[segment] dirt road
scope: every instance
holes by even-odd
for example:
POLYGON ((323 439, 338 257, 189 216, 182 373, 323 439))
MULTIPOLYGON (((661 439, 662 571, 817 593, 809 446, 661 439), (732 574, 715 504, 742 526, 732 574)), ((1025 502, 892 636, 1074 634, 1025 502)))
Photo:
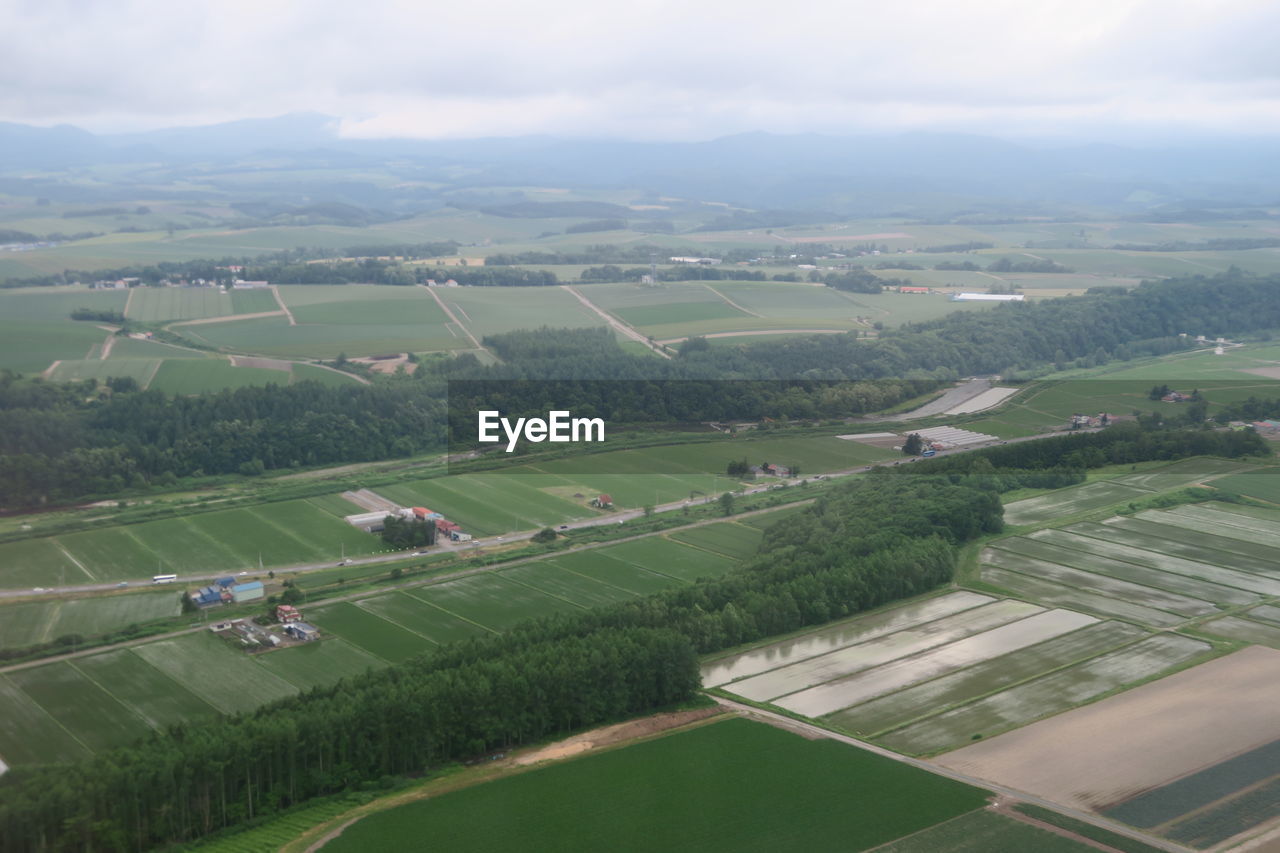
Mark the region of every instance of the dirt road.
POLYGON ((664 358, 670 359, 671 355, 660 346, 653 342, 633 328, 619 320, 596 305, 572 287, 568 285, 561 285, 561 288, 572 294, 586 307, 605 320, 609 326, 628 338, 640 342, 664 358))

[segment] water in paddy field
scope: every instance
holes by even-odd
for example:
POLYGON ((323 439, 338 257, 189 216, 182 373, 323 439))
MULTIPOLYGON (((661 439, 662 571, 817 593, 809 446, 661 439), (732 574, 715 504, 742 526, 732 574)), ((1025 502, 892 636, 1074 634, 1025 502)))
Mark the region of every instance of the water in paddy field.
POLYGON ((959 591, 935 598, 860 618, 853 622, 844 623, 705 664, 702 671, 704 687, 712 687, 826 653, 838 649, 995 601, 990 596, 964 591, 959 591))

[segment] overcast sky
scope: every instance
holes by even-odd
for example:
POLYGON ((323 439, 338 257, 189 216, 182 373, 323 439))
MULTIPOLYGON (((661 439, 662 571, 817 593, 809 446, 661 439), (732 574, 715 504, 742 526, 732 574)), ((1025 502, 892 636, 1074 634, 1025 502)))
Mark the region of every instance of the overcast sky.
POLYGON ((432 138, 548 134, 653 139, 704 139, 749 130, 843 132, 913 129, 974 131, 996 135, 1127 139, 1175 133, 1280 133, 1280 5, 1272 0, 877 0, 798 0, 766 3, 753 0, 454 0, 103 0, 0 0, 0 119, 43 125, 68 123, 99 131, 123 131, 315 110, 338 118, 344 136, 432 138))

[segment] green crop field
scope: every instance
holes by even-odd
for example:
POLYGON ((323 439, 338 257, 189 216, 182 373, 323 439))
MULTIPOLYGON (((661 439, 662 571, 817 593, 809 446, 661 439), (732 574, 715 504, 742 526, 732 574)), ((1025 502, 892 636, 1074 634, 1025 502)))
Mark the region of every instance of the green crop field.
POLYGON ((433 646, 432 642, 420 635, 387 621, 374 614, 347 602, 312 609, 308 614, 308 618, 319 627, 342 638, 368 652, 393 663, 402 661, 433 646))
POLYGON ((185 358, 204 359, 210 357, 207 353, 157 341, 117 335, 107 360, 155 360, 177 358, 185 358))
POLYGON ((93 580, 97 577, 85 571, 66 555, 54 539, 29 539, 0 544, 0 586, 16 588, 42 586, 61 586, 85 580, 93 580))
POLYGON ((759 723, 730 720, 526 772, 383 811, 356 822, 323 847, 327 853, 415 845, 423 838, 457 853, 505 849, 647 851, 862 850, 905 836, 981 807, 986 792, 829 740, 810 741, 759 723))
POLYGON ((602 555, 626 562, 648 570, 691 582, 699 578, 717 576, 730 570, 737 564, 737 560, 708 551, 687 546, 659 537, 649 537, 600 549, 602 555))
POLYGON ((311 497, 306 499, 307 503, 317 507, 339 518, 364 512, 363 508, 349 501, 338 494, 311 497))
POLYGON ((265 703, 292 695, 298 691, 294 686, 259 666, 247 656, 230 651, 223 641, 204 632, 139 645, 132 650, 147 662, 222 712, 229 714, 252 710, 265 703))
POLYGON ((165 360, 148 386, 149 389, 163 391, 174 394, 197 394, 219 391, 225 389, 273 384, 286 385, 291 381, 290 372, 256 367, 243 367, 233 366, 226 359, 211 358, 202 360, 190 359, 165 360))
POLYGON ((53 361, 85 359, 98 352, 108 333, 92 322, 72 321, 68 315, 75 309, 83 307, 99 311, 122 311, 127 297, 124 291, 90 291, 86 289, 59 288, 56 292, 46 288, 0 290, 0 367, 28 374, 37 374, 49 367, 53 361))
POLYGON ((290 325, 287 318, 278 316, 238 320, 198 326, 185 326, 175 330, 200 343, 239 352, 271 356, 334 359, 340 354, 356 357, 403 352, 421 352, 471 348, 472 344, 467 338, 446 325, 328 323, 290 325))
POLYGON ((314 687, 327 686, 345 677, 359 675, 371 669, 380 668, 384 665, 383 661, 340 639, 333 638, 271 651, 255 656, 254 661, 273 674, 304 691, 314 687))
POLYGON ((352 376, 316 365, 301 363, 293 363, 291 384, 296 384, 303 381, 313 381, 329 387, 346 386, 358 384, 359 380, 352 376))
POLYGON ((679 542, 712 551, 736 559, 745 559, 755 554, 763 535, 760 529, 732 522, 722 522, 671 534, 670 538, 679 542))
POLYGON ((560 612, 576 612, 581 609, 565 600, 491 574, 472 576, 413 590, 414 596, 474 623, 495 630, 504 630, 525 619, 534 618, 560 612))
POLYGON ((126 315, 129 319, 147 322, 162 322, 219 317, 238 312, 233 309, 233 296, 220 288, 209 287, 187 288, 153 287, 138 287, 131 291, 126 315))
POLYGON ((49 640, 52 621, 58 603, 49 601, 6 603, 0 611, 0 648, 15 648, 24 647, 49 640))
POLYGON ((588 577, 548 562, 534 562, 500 572, 503 578, 550 594, 574 604, 584 607, 603 606, 634 597, 633 593, 592 577, 588 577))
POLYGON ((154 727, 159 728, 178 723, 215 717, 219 713, 213 706, 189 690, 173 678, 157 669, 132 650, 119 649, 75 660, 74 666, 92 680, 108 689, 111 694, 154 727))
POLYGON ((241 570, 262 565, 278 566, 374 553, 385 549, 380 539, 348 525, 330 511, 305 499, 264 504, 250 509, 232 509, 68 534, 46 539, 21 540, 0 545, 0 583, 15 589, 36 582, 60 585, 89 577, 98 581, 147 578, 158 573, 186 573, 241 570))
POLYGON ((400 592, 368 597, 360 601, 358 606, 383 618, 439 644, 451 642, 487 633, 482 626, 428 603, 423 597, 400 592))
POLYGON ((46 711, 6 676, 0 674, 0 704, 5 710, 0 716, 0 759, 9 765, 69 762, 83 759, 90 754, 88 749, 46 711))
POLYGON ((101 686, 67 661, 14 672, 9 675, 10 680, 21 689, 89 749, 95 752, 128 743, 149 733, 150 727, 146 721, 117 700, 101 686))
POLYGON ((1214 486, 1224 491, 1245 495, 1280 505, 1280 469, 1268 469, 1263 471, 1236 474, 1214 481, 1214 486))
POLYGON ((588 506, 587 486, 562 488, 569 481, 556 477, 516 473, 500 474, 465 474, 415 481, 377 488, 380 494, 407 506, 423 506, 439 512, 462 525, 463 529, 478 537, 535 528, 593 516, 597 513, 588 506), (546 489, 554 489, 558 492, 581 493, 584 497, 575 499, 546 489))
POLYGON ((681 582, 672 577, 644 569, 631 563, 609 557, 599 549, 589 551, 560 555, 548 560, 550 563, 637 595, 648 595, 677 585, 681 582))
POLYGON ((456 288, 441 288, 435 291, 463 325, 477 338, 522 329, 534 329, 544 326, 555 328, 579 328, 605 325, 605 320, 585 306, 573 295, 562 288, 540 287, 460 287, 456 288))
POLYGON ((311 325, 433 325, 442 326, 449 321, 447 316, 427 291, 421 288, 383 287, 372 285, 320 286, 295 286, 283 286, 279 291, 298 324, 311 325))

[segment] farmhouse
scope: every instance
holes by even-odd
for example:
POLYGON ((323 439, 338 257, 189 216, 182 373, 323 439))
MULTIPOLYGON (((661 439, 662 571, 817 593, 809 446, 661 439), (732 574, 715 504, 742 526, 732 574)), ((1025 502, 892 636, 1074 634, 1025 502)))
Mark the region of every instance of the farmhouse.
POLYGON ((1160 398, 1165 402, 1173 402, 1178 403, 1190 399, 1190 396, 1177 391, 1171 391, 1160 398))
POLYGON ((311 641, 319 639, 319 633, 318 629, 305 622, 298 621, 286 624, 284 630, 294 638, 303 641, 311 641))
POLYGON ((601 494, 594 498, 590 501, 590 505, 597 508, 605 509, 609 509, 613 508, 613 501, 610 495, 606 494, 601 494))
POLYGON ((927 294, 931 292, 931 288, 920 286, 901 286, 897 288, 899 293, 912 294, 927 294))
POLYGON ((453 531, 460 531, 460 526, 458 523, 441 518, 435 519, 435 525, 438 532, 448 535, 452 538, 453 531))
POLYGON ((279 623, 288 625, 287 624, 295 622, 300 622, 302 618, 300 611, 294 606, 285 604, 277 605, 276 612, 276 618, 279 623))
POLYGON ((959 292, 951 295, 951 301, 998 301, 1002 302, 1017 301, 1024 301, 1024 294, 1004 294, 982 293, 959 292))

